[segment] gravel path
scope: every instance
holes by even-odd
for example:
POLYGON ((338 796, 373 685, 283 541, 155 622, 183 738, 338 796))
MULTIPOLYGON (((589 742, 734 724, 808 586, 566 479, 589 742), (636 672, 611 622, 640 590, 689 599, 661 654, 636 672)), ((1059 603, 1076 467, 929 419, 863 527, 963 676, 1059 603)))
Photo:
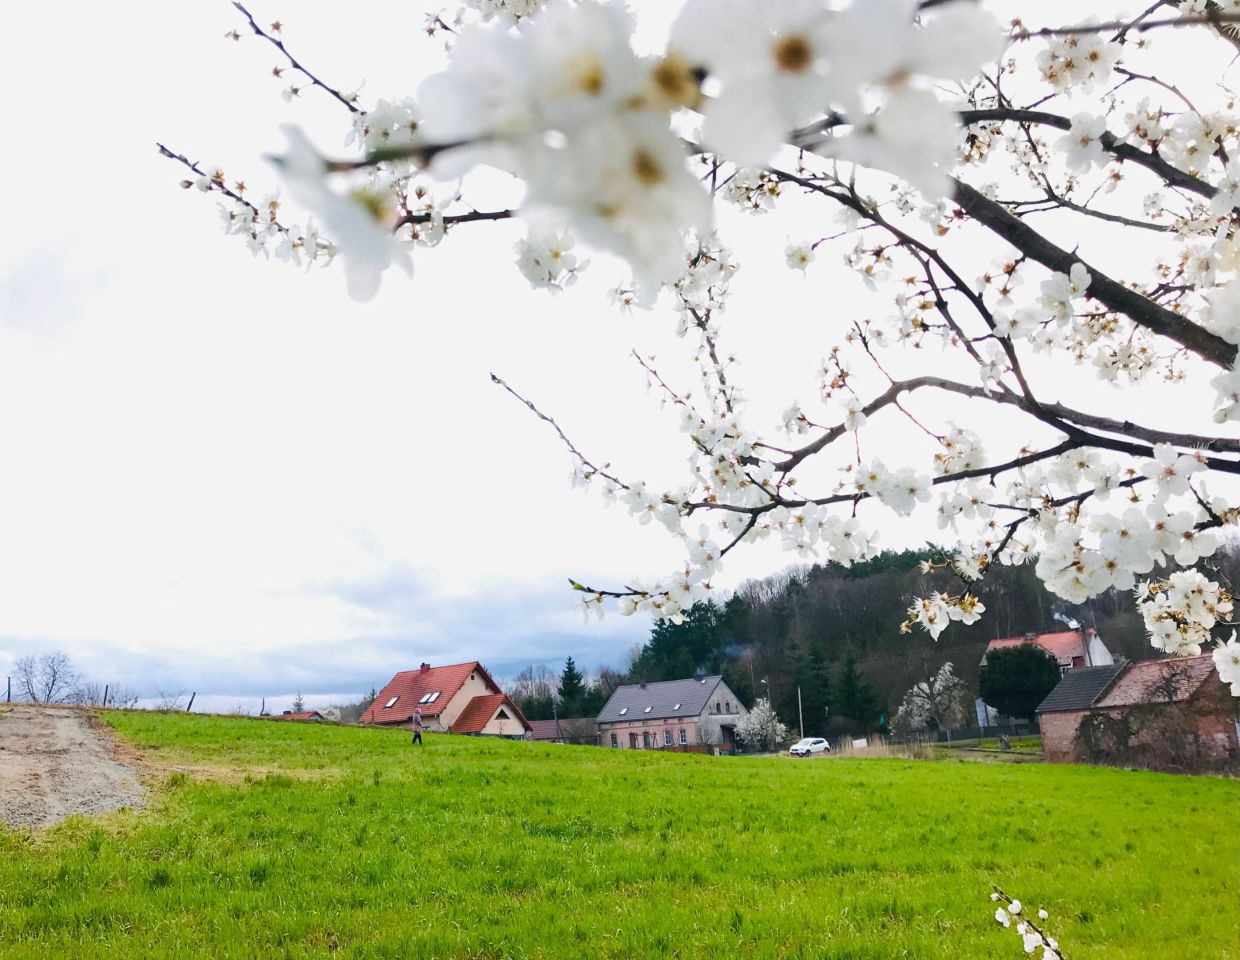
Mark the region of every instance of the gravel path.
POLYGON ((74 814, 100 814, 126 807, 142 806, 144 791, 137 779, 137 771, 111 758, 99 733, 93 729, 85 712, 63 708, 14 705, 0 715, 0 819, 14 827, 42 828, 74 814))

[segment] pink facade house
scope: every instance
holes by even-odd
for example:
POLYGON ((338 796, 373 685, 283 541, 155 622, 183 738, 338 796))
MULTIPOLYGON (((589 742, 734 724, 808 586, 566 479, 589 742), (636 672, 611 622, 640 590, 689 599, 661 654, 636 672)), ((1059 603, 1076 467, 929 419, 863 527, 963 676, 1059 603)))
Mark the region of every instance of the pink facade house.
POLYGON ((691 747, 730 747, 736 740, 736 726, 749 712, 720 675, 679 680, 628 685, 617 688, 597 717, 600 745, 620 749, 683 749, 691 747))

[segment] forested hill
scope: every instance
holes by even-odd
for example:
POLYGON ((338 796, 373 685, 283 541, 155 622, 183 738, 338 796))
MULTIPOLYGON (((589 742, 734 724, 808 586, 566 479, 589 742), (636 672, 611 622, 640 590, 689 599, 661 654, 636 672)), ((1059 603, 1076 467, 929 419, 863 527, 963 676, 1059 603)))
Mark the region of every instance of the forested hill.
MULTIPOLYGON (((993 567, 975 589, 987 610, 972 627, 953 622, 935 642, 919 629, 902 635, 899 628, 913 599, 937 590, 960 592, 960 579, 940 569, 924 575, 918 567, 922 559, 943 560, 941 549, 889 552, 850 568, 830 565, 789 570, 765 580, 746 583, 722 605, 706 603, 695 606, 683 624, 658 623, 631 667, 631 679, 650 681, 690 676, 696 671, 721 672, 746 703, 769 692, 774 705, 795 728, 799 684, 808 733, 822 733, 824 716, 831 716, 830 732, 877 727, 882 717, 890 718, 908 689, 949 660, 973 690, 984 649, 991 638, 1066 630, 1065 619, 1096 628, 1114 656, 1137 660, 1154 656, 1129 592, 1113 590, 1082 605, 1072 605, 1044 590, 1031 565, 993 567)), ((1240 553, 1233 545, 1216 555, 1215 578, 1240 570, 1240 553)))

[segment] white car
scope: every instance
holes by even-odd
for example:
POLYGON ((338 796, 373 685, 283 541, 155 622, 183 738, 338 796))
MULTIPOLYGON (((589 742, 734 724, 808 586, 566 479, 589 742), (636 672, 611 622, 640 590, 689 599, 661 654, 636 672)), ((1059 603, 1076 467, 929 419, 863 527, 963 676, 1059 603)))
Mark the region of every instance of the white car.
POLYGON ((789 754, 793 756, 808 756, 817 753, 830 752, 831 749, 827 739, 808 737, 801 740, 789 749, 789 754))

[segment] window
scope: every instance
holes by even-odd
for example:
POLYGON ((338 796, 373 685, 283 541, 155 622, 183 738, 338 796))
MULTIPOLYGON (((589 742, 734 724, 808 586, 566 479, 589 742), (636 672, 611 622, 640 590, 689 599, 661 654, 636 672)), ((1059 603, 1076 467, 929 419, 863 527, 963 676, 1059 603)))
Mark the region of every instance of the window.
POLYGON ((652 746, 651 739, 651 734, 647 731, 642 734, 643 749, 648 749, 652 746))
POLYGON ((674 705, 673 710, 679 710, 681 707, 681 702, 680 704, 679 702, 674 705))
POLYGON ((441 691, 433 691, 435 692, 425 694, 420 698, 419 703, 424 705, 434 703, 439 698, 441 691))
POLYGON ((636 749, 637 745, 637 736, 635 732, 629 732, 629 740, 630 748, 636 749))
POLYGON ((643 712, 647 714, 651 712, 652 708, 651 706, 647 706, 644 710, 643 712))
POLYGON ((679 730, 679 742, 682 746, 687 744, 686 730, 682 726, 679 730))
POLYGON ((394 696, 387 701, 383 709, 390 709, 399 699, 399 694, 398 696, 394 696))
POLYGON ((628 707, 624 707, 620 709, 619 713, 621 716, 626 715, 628 711, 628 707))
POLYGON ((664 745, 668 746, 672 745, 672 735, 670 729, 664 729, 664 745))
POLYGON ((496 716, 496 719, 504 720, 511 719, 508 713, 501 707, 496 716))
POLYGON ((619 745, 618 740, 618 735, 613 732, 610 736, 610 746, 617 749, 619 745))

